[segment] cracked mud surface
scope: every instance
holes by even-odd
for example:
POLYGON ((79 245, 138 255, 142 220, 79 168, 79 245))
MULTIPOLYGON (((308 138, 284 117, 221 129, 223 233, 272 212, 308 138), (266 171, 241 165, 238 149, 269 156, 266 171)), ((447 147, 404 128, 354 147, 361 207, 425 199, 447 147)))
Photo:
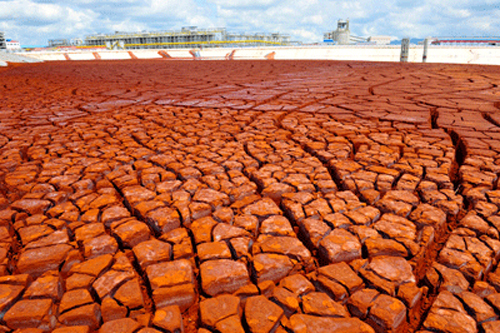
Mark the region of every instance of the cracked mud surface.
POLYGON ((174 61, 98 61, 15 65, 0 70, 0 328, 0 332, 254 332, 500 332, 500 190, 497 183, 500 170, 500 67, 311 61, 178 62, 174 61))

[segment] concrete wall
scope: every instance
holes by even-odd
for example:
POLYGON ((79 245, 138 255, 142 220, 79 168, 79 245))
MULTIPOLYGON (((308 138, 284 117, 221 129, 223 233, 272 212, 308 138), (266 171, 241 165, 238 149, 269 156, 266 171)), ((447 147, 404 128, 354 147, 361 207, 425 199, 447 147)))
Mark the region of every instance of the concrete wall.
POLYGON ((80 53, 68 53, 68 58, 69 56, 70 60, 95 60, 95 56, 90 52, 84 52, 80 53))
POLYGON ((174 58, 189 59, 193 59, 193 55, 189 52, 192 50, 188 49, 168 49, 164 51, 169 55, 174 58))
MULTIPOLYGON (((211 48, 196 50, 198 55, 196 59, 209 60, 269 59, 298 60, 344 60, 400 62, 400 46, 371 46, 319 46, 297 47, 263 47, 234 49, 228 48, 211 48)), ((138 50, 116 51, 94 51, 95 55, 90 51, 64 52, 43 52, 23 53, 23 55, 47 61, 56 60, 95 60, 96 56, 103 60, 134 59, 157 59, 164 58, 168 59, 191 60, 195 58, 190 49, 169 49, 167 50, 138 50)), ((500 47, 440 46, 430 46, 428 52, 427 63, 449 63, 472 64, 500 65, 500 47)), ((410 46, 409 62, 422 62, 423 46, 410 46)))
POLYGON ((53 53, 45 52, 31 52, 29 53, 23 53, 23 55, 36 59, 46 61, 56 61, 67 60, 62 52, 51 52, 53 53))
POLYGON ((158 52, 158 50, 129 50, 139 59, 161 59, 162 57, 158 52))
POLYGON ((103 61, 104 60, 120 60, 131 59, 131 57, 129 53, 125 51, 105 51, 107 52, 99 51, 101 52, 97 52, 97 53, 103 61))
POLYGON ((277 49, 276 52, 275 59, 299 59, 324 60, 322 59, 335 60, 376 61, 399 61, 400 55, 400 48, 383 48, 372 46, 373 47, 339 46, 336 47, 301 48, 295 48, 277 49))
POLYGON ((428 52, 428 62, 434 63, 438 63, 477 64, 496 65, 500 65, 500 47, 468 47, 468 48, 453 46, 446 47, 445 45, 441 47, 429 47, 428 52))
POLYGON ((0 54, 0 61, 6 63, 10 62, 15 63, 28 63, 39 62, 41 61, 35 58, 25 56, 25 53, 19 53, 21 54, 11 52, 1 51, 0 54))

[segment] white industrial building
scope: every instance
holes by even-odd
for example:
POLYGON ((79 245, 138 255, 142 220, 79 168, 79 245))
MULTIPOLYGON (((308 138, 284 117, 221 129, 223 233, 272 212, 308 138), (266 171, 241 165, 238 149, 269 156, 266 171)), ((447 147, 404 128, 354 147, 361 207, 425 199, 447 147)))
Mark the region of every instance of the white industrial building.
POLYGON ((12 39, 7 39, 5 42, 7 51, 8 50, 14 51, 19 50, 21 50, 21 46, 19 41, 11 40, 12 39))
POLYGON ((136 32, 116 32, 113 34, 98 34, 86 36, 84 40, 77 39, 73 40, 61 39, 57 39, 49 40, 49 47, 62 48, 72 46, 78 48, 96 48, 119 49, 153 49, 204 48, 268 46, 291 45, 290 36, 285 34, 275 33, 268 34, 262 33, 249 34, 241 33, 233 33, 227 32, 225 28, 203 29, 193 26, 185 27, 178 31, 136 32))

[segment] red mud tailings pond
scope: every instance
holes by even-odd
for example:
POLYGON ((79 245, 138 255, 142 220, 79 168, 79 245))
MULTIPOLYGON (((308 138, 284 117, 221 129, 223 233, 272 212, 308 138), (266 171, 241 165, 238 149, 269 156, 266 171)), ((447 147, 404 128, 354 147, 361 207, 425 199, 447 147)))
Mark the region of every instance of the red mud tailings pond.
POLYGON ((497 184, 500 171, 500 67, 318 61, 129 61, 57 62, 11 66, 0 70, 0 331, 96 333, 200 332, 302 333, 343 332, 500 332, 500 291, 500 191, 497 184))

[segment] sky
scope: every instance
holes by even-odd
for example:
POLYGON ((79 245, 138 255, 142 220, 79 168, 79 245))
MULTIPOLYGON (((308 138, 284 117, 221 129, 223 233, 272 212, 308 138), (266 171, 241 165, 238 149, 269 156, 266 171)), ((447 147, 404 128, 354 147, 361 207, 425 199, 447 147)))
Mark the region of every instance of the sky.
POLYGON ((226 27, 229 32, 264 33, 280 32, 290 35, 292 40, 310 43, 322 41, 324 32, 335 30, 337 19, 349 19, 351 34, 359 36, 389 35, 399 40, 404 37, 423 38, 430 36, 500 36, 500 0, 358 0, 330 1, 308 0, 68 0, 64 1, 44 0, 0 0, 0 31, 6 32, 6 38, 18 40, 24 45, 47 45, 49 39, 60 39, 83 38, 87 35, 98 33, 174 30, 187 26, 197 26, 201 28, 226 27))

